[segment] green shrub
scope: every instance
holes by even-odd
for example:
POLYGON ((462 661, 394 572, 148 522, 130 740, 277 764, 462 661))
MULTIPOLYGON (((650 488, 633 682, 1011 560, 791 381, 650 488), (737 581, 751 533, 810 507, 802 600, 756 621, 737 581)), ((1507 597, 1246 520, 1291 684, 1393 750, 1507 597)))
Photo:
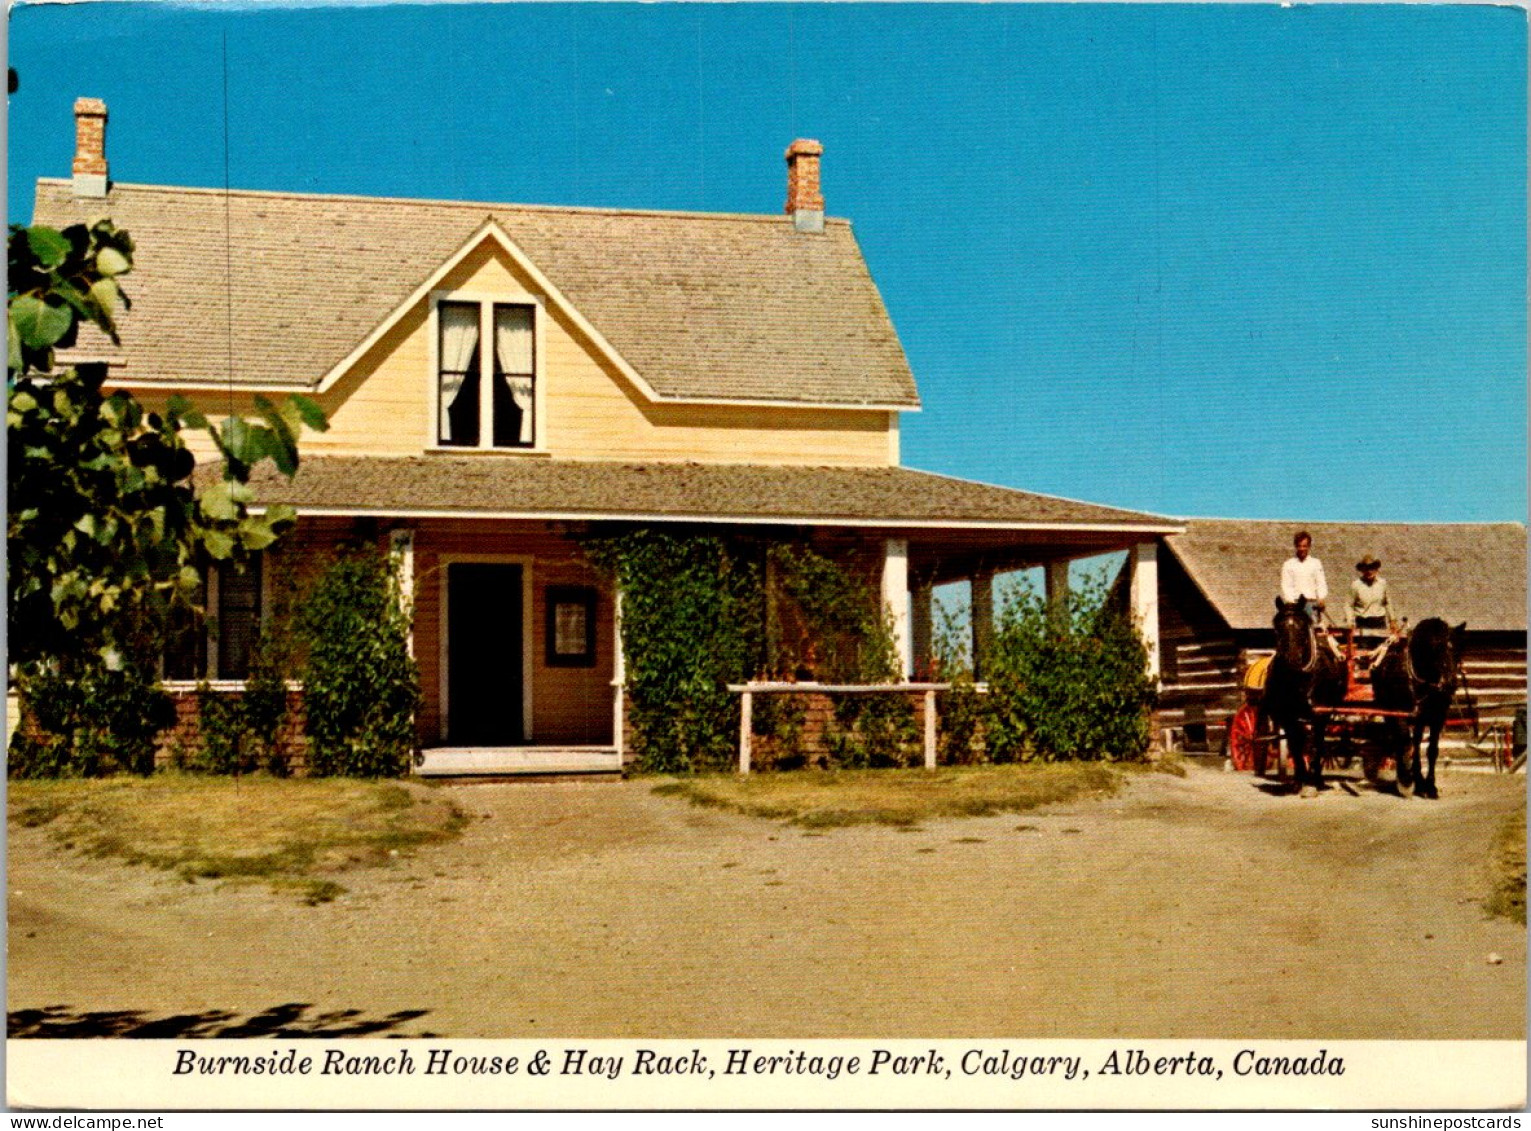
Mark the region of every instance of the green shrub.
POLYGON ((758 696, 752 704, 752 734, 770 739, 769 745, 763 748, 757 747, 752 764, 758 769, 797 770, 807 764, 807 752, 803 742, 803 733, 808 713, 808 698, 795 694, 772 694, 758 696))
POLYGON ((414 715, 421 701, 417 669, 408 649, 410 614, 402 605, 394 561, 371 547, 344 550, 320 577, 299 611, 296 631, 307 652, 300 674, 303 683, 309 772, 317 776, 387 777, 406 773, 415 747, 414 715))
POLYGON ((254 765, 278 776, 286 776, 289 769, 286 758, 279 745, 279 735, 288 712, 287 672, 290 660, 290 637, 283 627, 261 635, 252 654, 250 670, 241 699, 241 714, 254 765))
POLYGON ((245 749, 245 729, 240 699, 237 695, 215 690, 205 681, 198 684, 196 691, 200 750, 192 761, 192 767, 219 774, 240 774, 253 769, 253 763, 247 765, 245 749))
POLYGON ((997 615, 992 650, 985 663, 990 693, 985 718, 986 743, 992 760, 1135 759, 1145 755, 1150 739, 1149 716, 1155 693, 1147 672, 1147 648, 1126 613, 1111 601, 1104 579, 1094 579, 1072 594, 1067 610, 1049 609, 1041 597, 1029 590, 1011 594, 997 615))
POLYGON ((969 626, 943 605, 936 604, 937 617, 933 640, 933 675, 936 681, 950 683, 951 689, 937 695, 937 707, 940 726, 938 741, 938 759, 941 765, 963 765, 987 761, 983 737, 983 720, 987 705, 977 689, 969 644, 969 626))
POLYGON ((141 665, 129 663, 115 670, 93 663, 67 674, 38 669, 24 675, 18 689, 25 717, 10 743, 8 771, 14 777, 98 776, 123 771, 147 775, 153 771, 157 733, 176 722, 173 702, 141 665))

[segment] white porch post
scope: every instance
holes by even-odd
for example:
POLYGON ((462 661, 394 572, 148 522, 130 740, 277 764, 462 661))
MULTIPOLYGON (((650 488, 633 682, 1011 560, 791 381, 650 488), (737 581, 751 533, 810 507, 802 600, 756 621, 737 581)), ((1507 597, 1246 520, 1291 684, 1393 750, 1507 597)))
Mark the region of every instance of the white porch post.
POLYGON ((399 579, 401 605, 409 618, 409 630, 407 638, 407 653, 413 658, 415 651, 413 616, 415 577, 414 529, 395 529, 389 533, 389 553, 395 564, 399 579))
POLYGON ((924 692, 924 765, 926 769, 934 770, 937 765, 938 735, 937 706, 936 693, 933 689, 924 692))
POLYGON ((971 618, 974 679, 984 679, 984 660, 993 641, 993 573, 984 572, 975 574, 970 580, 971 594, 971 618))
POLYGON ((739 758, 738 771, 742 776, 751 773, 752 742, 752 710, 753 692, 746 690, 741 693, 740 716, 739 758))
POLYGON ((616 748, 620 765, 625 756, 624 728, 625 724, 624 708, 625 696, 625 657, 622 639, 622 593, 619 584, 614 584, 613 605, 613 681, 614 695, 613 718, 613 744, 616 748))
POLYGON ((891 610, 895 645, 900 659, 902 676, 907 677, 912 674, 913 661, 910 616, 910 595, 908 583, 908 544, 906 539, 886 539, 884 547, 884 565, 882 577, 882 598, 885 608, 891 610))
POLYGON ((1049 610, 1056 613, 1065 613, 1068 607, 1069 592, 1068 571, 1070 562, 1066 559, 1047 561, 1044 568, 1045 592, 1045 601, 1049 610))
POLYGON ((1130 551, 1130 603, 1132 616, 1142 635, 1148 651, 1148 674, 1157 684, 1160 674, 1160 654, 1158 600, 1157 542, 1135 544, 1130 551))
POLYGON ((929 673, 933 671, 933 616, 932 612, 933 586, 927 579, 915 585, 911 593, 911 625, 912 671, 918 673, 929 673))

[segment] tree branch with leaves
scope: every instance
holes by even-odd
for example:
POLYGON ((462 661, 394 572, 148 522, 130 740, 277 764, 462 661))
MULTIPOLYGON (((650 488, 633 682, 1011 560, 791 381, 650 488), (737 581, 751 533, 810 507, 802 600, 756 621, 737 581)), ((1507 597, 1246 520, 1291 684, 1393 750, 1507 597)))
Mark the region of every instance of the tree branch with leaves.
POLYGON ((172 607, 196 604, 206 563, 240 559, 273 544, 297 519, 292 507, 276 504, 257 511, 249 479, 254 468, 268 458, 289 478, 298 468, 298 439, 304 428, 325 430, 325 415, 311 399, 295 395, 278 404, 256 397, 259 422, 231 416, 216 426, 182 397, 171 397, 164 412, 148 411, 126 390, 107 391, 107 366, 97 363, 57 367, 57 352, 76 346, 82 326, 91 325, 118 345, 117 313, 130 305, 119 280, 132 271, 134 245, 128 234, 105 220, 62 229, 11 227, 8 248, 8 658, 25 697, 28 682, 37 678, 93 680, 103 672, 135 674, 134 682, 150 686, 172 607), (186 429, 206 429, 221 457, 222 475, 198 492, 194 482, 195 460, 185 441, 186 429))

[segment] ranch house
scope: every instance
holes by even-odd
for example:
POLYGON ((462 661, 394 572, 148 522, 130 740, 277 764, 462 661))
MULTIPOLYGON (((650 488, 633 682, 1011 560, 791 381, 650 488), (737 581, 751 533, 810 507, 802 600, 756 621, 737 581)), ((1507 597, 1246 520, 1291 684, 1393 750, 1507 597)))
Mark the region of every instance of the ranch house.
MULTIPOLYGON (((1379 557, 1396 613, 1412 624, 1431 616, 1466 625, 1465 669, 1468 691, 1482 726, 1508 726, 1527 696, 1526 531, 1519 523, 1470 524, 1358 523, 1192 519, 1160 544, 1158 565, 1161 686, 1158 721, 1173 744, 1193 753, 1219 753, 1228 719, 1243 701, 1242 677, 1250 662, 1275 648, 1271 624, 1281 562, 1290 555, 1292 534, 1305 529, 1314 537, 1313 554, 1322 561, 1329 590, 1328 611, 1342 623, 1356 564, 1367 554, 1379 557)), ((1449 725, 1442 739, 1443 751, 1460 754, 1472 729, 1449 725)), ((1454 710, 1467 706, 1460 692, 1454 710)))
POLYGON ((202 189, 113 182, 107 165, 105 105, 78 100, 73 177, 38 181, 33 222, 55 226, 107 216, 138 245, 119 346, 85 333, 68 361, 105 362, 111 387, 129 389, 152 409, 181 392, 208 412, 253 413, 253 396, 303 392, 321 403, 331 428, 305 437, 297 478, 258 477, 258 498, 298 508, 297 529, 247 572, 215 571, 207 584, 211 631, 166 667, 171 687, 188 697, 200 678, 237 693, 257 630, 285 582, 342 541, 360 537, 391 548, 403 559, 425 705, 417 717, 422 773, 611 771, 622 765, 621 593, 584 558, 579 537, 615 524, 742 530, 804 542, 877 572, 907 673, 915 673, 929 649, 932 586, 970 579, 977 636, 988 631, 995 572, 1041 566, 1054 593, 1066 587, 1070 559, 1126 550, 1133 606, 1153 643, 1160 538, 1181 528, 1163 517, 909 470, 900 463, 900 417, 921 407, 914 378, 848 220, 827 216, 820 184, 821 145, 800 139, 787 148, 786 208, 778 215, 728 215, 202 189))

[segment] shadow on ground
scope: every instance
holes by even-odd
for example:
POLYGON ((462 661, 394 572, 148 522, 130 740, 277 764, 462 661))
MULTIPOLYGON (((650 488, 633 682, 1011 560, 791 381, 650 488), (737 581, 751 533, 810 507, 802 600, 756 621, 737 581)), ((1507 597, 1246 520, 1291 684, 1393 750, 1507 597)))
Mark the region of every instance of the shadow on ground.
POLYGON ((427 1010, 406 1010, 368 1019, 359 1009, 309 1014, 312 1007, 309 1003, 286 1003, 246 1017, 229 1011, 214 1010, 154 1017, 141 1010, 79 1012, 66 1005, 10 1011, 8 1018, 9 1038, 100 1038, 105 1037, 155 1039, 357 1037, 385 1035, 402 1036, 433 1036, 426 1032, 397 1033, 402 1026, 427 1014, 427 1010))

